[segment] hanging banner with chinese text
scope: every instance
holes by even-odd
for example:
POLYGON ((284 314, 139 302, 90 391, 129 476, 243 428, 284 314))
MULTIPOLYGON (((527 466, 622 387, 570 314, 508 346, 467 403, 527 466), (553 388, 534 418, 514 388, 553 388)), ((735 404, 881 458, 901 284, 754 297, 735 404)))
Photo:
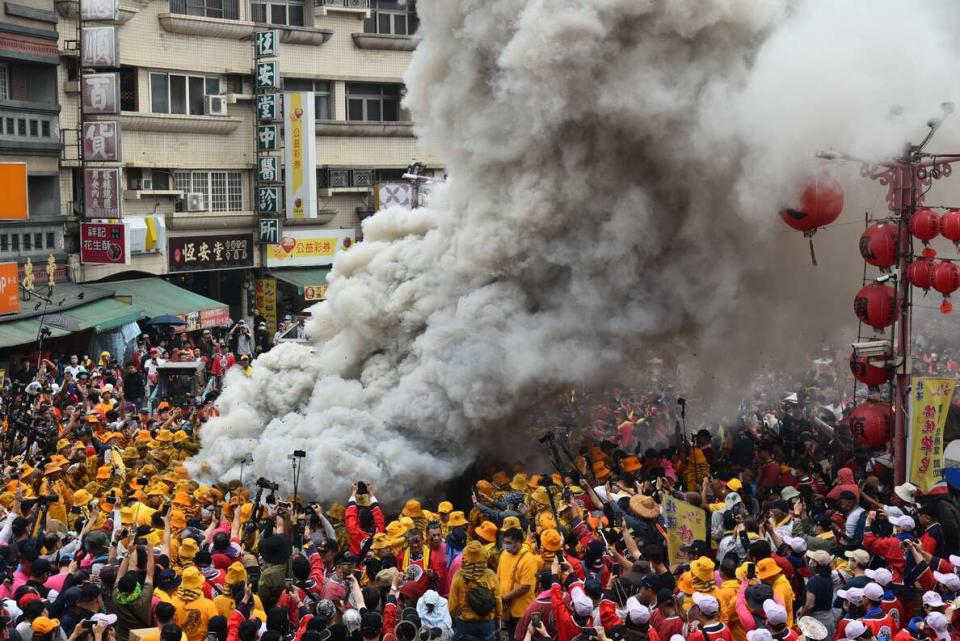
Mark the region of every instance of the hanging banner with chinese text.
POLYGON ((80 252, 81 264, 130 264, 130 230, 128 225, 121 223, 86 223, 81 223, 80 252))
POLYGON ((284 124, 285 194, 286 218, 317 218, 316 144, 316 132, 314 114, 314 92, 286 92, 284 96, 284 124))
POLYGON ((253 267, 253 257, 254 237, 253 233, 242 233, 240 234, 222 234, 202 236, 169 237, 168 242, 169 272, 181 272, 253 267))
POLYGON ((954 379, 945 378, 913 377, 911 382, 910 411, 910 444, 909 481, 918 487, 924 493, 929 492, 935 484, 943 481, 943 436, 945 423, 956 383, 954 379))
POLYGON ((277 280, 274 278, 255 279, 255 309, 262 314, 266 321, 269 334, 272 337, 277 330, 277 280))
POLYGON ((669 562, 671 566, 679 563, 682 548, 697 540, 707 540, 706 533, 706 516, 704 510, 668 495, 663 501, 662 507, 668 548, 669 562))
POLYGON ((266 246, 266 263, 268 267, 303 267, 331 265, 336 252, 348 249, 353 245, 355 233, 353 229, 300 229, 292 228, 282 230, 279 244, 266 246))

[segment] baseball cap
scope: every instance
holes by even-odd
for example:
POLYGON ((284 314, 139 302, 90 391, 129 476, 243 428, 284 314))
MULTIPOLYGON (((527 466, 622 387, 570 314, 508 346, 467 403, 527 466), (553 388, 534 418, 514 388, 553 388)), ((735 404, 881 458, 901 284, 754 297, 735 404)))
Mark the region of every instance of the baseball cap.
POLYGON ((708 616, 716 615, 719 611, 719 602, 715 597, 705 594, 699 592, 695 592, 692 597, 693 602, 700 610, 704 614, 708 616))
POLYGON ((856 495, 852 491, 846 490, 840 493, 838 498, 842 500, 857 500, 856 495))
POLYGON ((862 588, 851 588, 850 589, 837 591, 837 597, 845 601, 848 601, 855 605, 861 604, 864 596, 862 588))
POLYGON ((857 620, 853 620, 848 622, 844 630, 844 635, 846 639, 857 639, 865 633, 867 629, 861 621, 857 620))
POLYGON ((831 566, 834 560, 834 557, 824 550, 806 551, 806 557, 810 559, 820 566, 831 566))
POLYGON ((860 567, 865 567, 869 564, 870 556, 868 552, 861 549, 854 550, 845 552, 844 555, 847 559, 855 561, 860 567))
POLYGON ((888 518, 888 522, 906 532, 912 532, 915 527, 914 519, 909 516, 906 515, 898 517, 892 516, 888 518))
POLYGON ((953 592, 960 591, 960 577, 955 573, 941 573, 934 570, 933 574, 937 582, 945 586, 953 592))
POLYGON ((922 597, 922 604, 925 606, 935 608, 944 607, 944 603, 940 594, 934 591, 926 591, 922 597))
POLYGON ((885 568, 879 568, 874 570, 870 569, 865 570, 865 575, 881 586, 887 586, 893 579, 891 572, 885 568))
POLYGON ((874 582, 870 582, 863 589, 864 597, 868 600, 878 602, 882 600, 884 591, 880 585, 874 582))
MULTIPOLYGON (((771 633, 765 629, 759 629, 755 630, 747 631, 746 637, 747 641, 773 641, 771 633)), ((682 638, 679 634, 675 636, 682 638)))
POLYGON ((939 612, 932 612, 926 616, 925 621, 937 634, 938 639, 949 639, 951 638, 949 634, 944 635, 947 631, 949 626, 949 622, 944 614, 939 612))
POLYGON ((763 609, 768 623, 776 625, 787 623, 787 613, 785 608, 771 599, 767 599, 763 604, 763 609))

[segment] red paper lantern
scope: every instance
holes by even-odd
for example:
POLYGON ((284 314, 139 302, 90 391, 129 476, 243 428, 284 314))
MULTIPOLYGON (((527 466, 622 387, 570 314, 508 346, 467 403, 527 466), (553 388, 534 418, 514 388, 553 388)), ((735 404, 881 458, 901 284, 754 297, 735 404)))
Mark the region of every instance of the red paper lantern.
POLYGON ((911 284, 926 291, 932 286, 935 265, 932 260, 920 258, 914 261, 909 264, 906 271, 906 279, 911 284))
POLYGON ((861 321, 877 330, 887 327, 896 321, 899 314, 896 306, 895 291, 893 287, 885 284, 873 283, 862 288, 857 294, 854 301, 854 312, 861 321))
POLYGON ((922 255, 927 258, 932 258, 936 256, 936 250, 927 247, 928 243, 940 234, 941 226, 941 220, 939 215, 935 212, 929 209, 922 209, 915 212, 910 220, 909 229, 912 235, 922 241, 924 245, 922 255))
POLYGON ((892 409, 889 404, 867 401, 855 409, 850 416, 850 429, 856 441, 859 445, 875 448, 885 447, 890 442, 892 409))
POLYGON ((816 229, 834 222, 842 211, 844 199, 842 189, 839 183, 826 173, 822 173, 812 182, 805 186, 800 196, 799 205, 795 208, 786 208, 780 212, 783 219, 789 226, 808 235, 813 233, 816 229))
POLYGON ((940 261, 934 266, 932 285, 937 291, 945 296, 949 296, 960 287, 960 268, 954 262, 940 261))
POLYGON ((851 354, 850 363, 851 372, 856 379, 870 387, 877 387, 889 381, 892 377, 892 369, 886 366, 883 358, 867 356, 859 356, 855 354, 851 354))
POLYGON ((868 264, 884 269, 892 266, 897 262, 899 231, 897 225, 886 223, 876 223, 867 227, 861 236, 859 246, 861 255, 868 264))
POLYGON ((960 243, 960 210, 956 209, 951 209, 944 214, 941 218, 941 234, 947 239, 957 244, 960 243))

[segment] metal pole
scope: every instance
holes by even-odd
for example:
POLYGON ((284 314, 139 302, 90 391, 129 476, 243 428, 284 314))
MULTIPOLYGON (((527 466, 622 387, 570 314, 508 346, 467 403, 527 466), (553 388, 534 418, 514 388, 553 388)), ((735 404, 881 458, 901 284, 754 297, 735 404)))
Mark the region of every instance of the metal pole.
POLYGON ((909 229, 909 221, 916 207, 918 180, 908 146, 905 158, 897 163, 895 169, 896 180, 890 185, 894 193, 894 208, 899 217, 899 252, 898 260, 899 278, 897 282, 896 304, 900 314, 896 335, 896 353, 897 371, 895 379, 894 420, 894 477, 896 485, 904 483, 907 476, 906 463, 907 441, 907 417, 910 380, 911 292, 911 287, 905 280, 907 268, 912 258, 912 239, 909 229))

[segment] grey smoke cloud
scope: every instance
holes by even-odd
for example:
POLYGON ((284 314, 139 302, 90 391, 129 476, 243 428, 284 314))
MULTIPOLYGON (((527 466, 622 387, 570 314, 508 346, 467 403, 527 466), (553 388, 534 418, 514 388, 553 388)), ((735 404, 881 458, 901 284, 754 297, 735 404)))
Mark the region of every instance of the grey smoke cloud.
MULTIPOLYGON (((687 336, 688 358, 702 359, 705 396, 722 390, 710 368, 726 367, 725 386, 749 374, 756 352, 784 353, 848 323, 861 263, 856 252, 857 225, 820 234, 821 269, 811 273, 805 242, 785 233, 776 213, 802 177, 821 168, 812 152, 832 146, 870 158, 893 154, 957 87, 956 39, 947 30, 958 9, 948 2, 797 3, 767 0, 420 0, 422 40, 407 74, 407 100, 423 144, 441 151, 449 177, 419 210, 391 208, 363 221, 364 241, 336 258, 327 301, 312 308, 311 346, 284 344, 257 359, 251 379, 232 373, 220 402, 222 415, 208 424, 191 470, 209 478, 236 479, 241 455, 253 451, 252 473, 286 481, 290 476, 287 455, 297 448, 309 452, 301 481, 305 495, 341 499, 355 479, 372 481, 381 499, 398 500, 460 474, 480 451, 507 455, 522 435, 522 411, 563 386, 617 382, 638 347, 655 349, 666 337, 687 336), (902 39, 904 28, 923 34, 921 39, 902 39), (781 323, 791 320, 796 329, 785 338, 781 323), (902 114, 890 118, 893 103, 902 105, 902 114)), ((883 205, 875 188, 855 186, 849 191, 847 212, 883 205)), ((856 167, 837 171, 845 185, 856 185, 856 167)))

